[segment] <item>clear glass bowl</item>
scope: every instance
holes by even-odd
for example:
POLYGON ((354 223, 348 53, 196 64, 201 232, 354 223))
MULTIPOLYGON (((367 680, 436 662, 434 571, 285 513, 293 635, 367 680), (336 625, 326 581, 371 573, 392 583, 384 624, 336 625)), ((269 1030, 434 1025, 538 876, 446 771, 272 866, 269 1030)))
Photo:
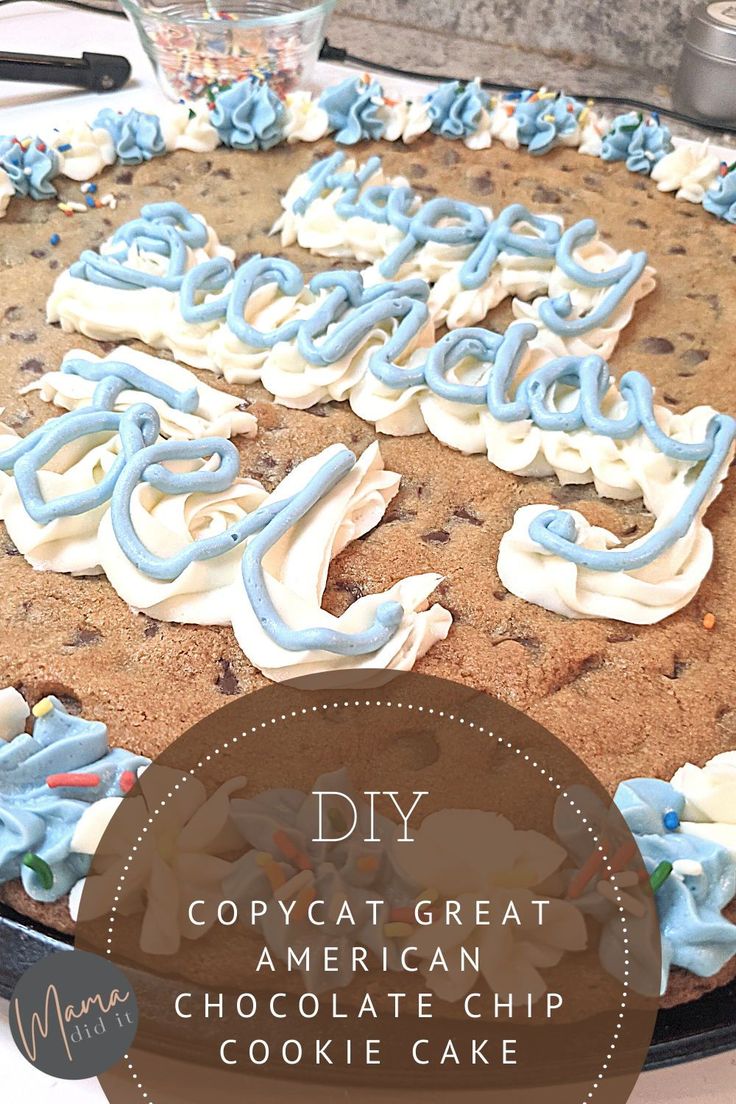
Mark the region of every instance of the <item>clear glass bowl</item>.
POLYGON ((164 92, 174 100, 190 100, 252 75, 266 79, 275 92, 282 96, 308 81, 321 48, 327 23, 336 0, 237 0, 121 0, 122 7, 135 26, 145 51, 152 63, 164 92))

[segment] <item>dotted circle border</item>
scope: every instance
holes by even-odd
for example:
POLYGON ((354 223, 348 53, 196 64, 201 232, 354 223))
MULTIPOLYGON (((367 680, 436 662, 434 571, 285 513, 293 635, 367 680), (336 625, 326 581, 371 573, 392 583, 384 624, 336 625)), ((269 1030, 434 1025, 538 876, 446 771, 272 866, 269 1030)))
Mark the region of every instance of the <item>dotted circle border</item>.
MULTIPOLYGON (((349 709, 355 707, 397 708, 426 713, 494 737, 494 733, 487 730, 485 726, 444 710, 401 701, 357 699, 336 701, 279 714, 250 727, 249 733, 240 733, 246 738, 281 722, 334 709, 349 709)), ((621 1034, 624 1015, 628 1004, 630 968, 628 929, 623 901, 615 877, 611 877, 618 911, 621 915, 624 951, 623 993, 614 1031, 609 1042, 609 1050, 589 1090, 583 1098, 583 1103, 593 1100, 595 1092, 605 1077, 621 1034)), ((610 876, 615 875, 594 828, 567 792, 543 766, 499 735, 497 743, 512 751, 540 773, 570 805, 595 841, 597 850, 603 855, 603 867, 610 876)), ((158 804, 132 847, 115 890, 107 934, 106 954, 111 956, 115 921, 125 878, 137 850, 155 817, 181 787, 178 782, 158 804)), ((186 773, 182 775, 182 783, 192 777, 217 755, 239 741, 240 737, 236 736, 215 748, 186 773)), ((130 1060, 130 1055, 126 1053, 124 1059, 133 1081, 141 1093, 142 1099, 154 1104, 130 1060)))

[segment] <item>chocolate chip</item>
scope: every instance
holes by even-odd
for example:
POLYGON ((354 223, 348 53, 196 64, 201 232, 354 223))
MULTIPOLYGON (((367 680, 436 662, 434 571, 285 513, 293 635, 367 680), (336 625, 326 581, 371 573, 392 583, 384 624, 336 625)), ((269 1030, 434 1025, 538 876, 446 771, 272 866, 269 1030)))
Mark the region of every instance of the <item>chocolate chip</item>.
POLYGON ((427 543, 445 543, 451 540, 450 533, 444 530, 434 530, 426 533, 422 535, 421 539, 427 543))
POLYGON ((44 367, 44 362, 37 358, 29 358, 21 363, 19 367, 20 371, 35 375, 39 375, 43 373, 44 367))
POLYGON ((663 392, 663 399, 668 405, 673 406, 680 404, 681 400, 677 398, 672 396, 667 392, 663 392))
POLYGON ((160 625, 156 620, 146 617, 147 624, 144 629, 144 637, 148 639, 157 636, 160 630, 160 625))
POLYGON ((220 674, 215 681, 215 686, 220 693, 229 696, 234 696, 241 693, 241 688, 232 666, 230 662, 224 658, 219 659, 220 674))
POLYGON ((351 580, 337 579, 333 585, 336 590, 349 594, 355 601, 364 596, 364 591, 359 584, 351 580))
POLYGON ((115 179, 115 183, 122 185, 130 185, 133 181, 133 174, 131 170, 124 170, 116 175, 115 179))
POLYGON ((4 550, 7 556, 15 557, 20 556, 20 552, 12 542, 7 538, 7 544, 4 550))
POLYGON ((665 676, 666 677, 673 680, 679 679, 690 666, 689 662, 676 659, 673 664, 672 672, 664 672, 665 676))
POLYGON ((505 632, 497 630, 491 634, 491 643, 495 646, 511 641, 517 643, 533 652, 539 651, 541 647, 541 640, 535 635, 513 632, 505 632))
POLYGON ((477 526, 483 526, 483 520, 478 517, 478 516, 465 507, 459 507, 453 511, 453 516, 477 526))
POLYGON ((83 626, 78 628, 71 640, 67 641, 65 646, 70 648, 87 647, 98 643, 102 636, 101 631, 93 627, 90 628, 83 626))
POLYGON ((471 179, 470 183, 472 190, 481 195, 487 195, 493 192, 493 184, 490 172, 485 172, 471 179))
POLYGON ((74 694, 70 691, 63 689, 52 689, 47 692, 54 695, 60 702, 68 713, 79 716, 83 709, 81 700, 74 694))
POLYGON ((627 221, 627 225, 638 228, 645 229, 649 229, 649 224, 645 220, 638 218, 633 218, 627 221))
POLYGON ((622 632, 614 632, 607 636, 607 642, 611 644, 616 644, 630 642, 634 640, 633 634, 622 632))
POLYGON ((220 178, 227 180, 232 180, 232 172, 230 168, 224 167, 218 169, 214 171, 213 175, 220 178))
POLYGON ((674 255, 687 255, 687 249, 682 245, 675 245, 668 248, 667 253, 674 255))
POLYGON ((22 315, 22 308, 17 305, 13 305, 6 308, 4 314, 4 321, 15 321, 22 315))
POLYGON ((43 249, 38 248, 31 251, 31 256, 36 259, 42 259, 47 256, 47 251, 43 249))
POLYGON ((13 340, 28 344, 35 342, 38 336, 36 332, 30 331, 25 331, 21 332, 11 332, 9 335, 10 339, 13 340))
POLYGON ((569 173, 575 171, 574 167, 567 163, 562 163, 559 167, 561 172, 569 173))
POLYGON ((460 159, 460 154, 450 146, 449 148, 445 150, 445 155, 442 159, 445 165, 456 165, 460 159))
POLYGON ((695 366, 709 359, 710 353, 708 349, 692 349, 684 351, 679 358, 684 364, 691 366, 695 366))
POLYGON ((503 601, 509 596, 510 592, 504 588, 498 588, 493 591, 493 597, 498 601, 503 601))
POLYGON ((53 259, 49 261, 48 267, 51 271, 55 270, 59 268, 59 263, 58 259, 53 259))
POLYGON ((393 522, 404 522, 413 520, 416 516, 416 512, 409 511, 400 507, 395 507, 388 510, 384 515, 382 522, 384 526, 393 522))
POLYGON ((669 339, 662 337, 645 337, 639 343, 642 350, 647 353, 654 355, 665 355, 674 352, 674 345, 669 339))
POLYGON ((561 202, 561 197, 559 193, 552 189, 540 184, 533 193, 532 198, 534 202, 545 204, 557 204, 561 202))
POLYGON ((335 404, 331 402, 326 403, 316 404, 304 410, 303 413, 322 418, 330 416, 333 411, 335 404))
POLYGON ((601 181, 598 177, 590 175, 584 175, 582 178, 583 183, 593 190, 599 191, 601 188, 601 181))
POLYGON ((413 177, 421 179, 427 176, 428 170, 426 166, 420 163, 414 163, 409 167, 409 171, 413 177))

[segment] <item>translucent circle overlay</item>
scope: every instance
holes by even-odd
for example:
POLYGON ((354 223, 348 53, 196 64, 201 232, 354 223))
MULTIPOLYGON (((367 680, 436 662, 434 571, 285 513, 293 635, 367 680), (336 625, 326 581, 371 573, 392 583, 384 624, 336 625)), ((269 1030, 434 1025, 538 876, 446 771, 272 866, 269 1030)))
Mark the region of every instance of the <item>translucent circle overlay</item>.
POLYGON ((480 1090, 491 1101, 519 1088, 525 1104, 598 1101, 623 1104, 641 1071, 657 1016, 661 946, 654 899, 636 844, 608 795, 588 767, 540 725, 512 708, 470 688, 420 674, 375 677, 374 684, 340 689, 317 678, 266 688, 227 705, 172 742, 117 808, 98 845, 80 903, 76 944, 124 967, 135 988, 140 1019, 135 1045, 102 1082, 110 1101, 186 1099, 197 1076, 204 1076, 219 1100, 240 1099, 245 1090, 280 1099, 344 1099, 344 1091, 441 1097, 480 1090))

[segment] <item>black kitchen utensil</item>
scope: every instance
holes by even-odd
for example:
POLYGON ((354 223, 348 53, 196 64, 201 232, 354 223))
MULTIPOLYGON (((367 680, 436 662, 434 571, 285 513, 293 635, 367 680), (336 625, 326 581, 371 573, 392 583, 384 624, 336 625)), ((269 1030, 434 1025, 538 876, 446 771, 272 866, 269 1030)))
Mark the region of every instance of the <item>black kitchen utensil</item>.
POLYGON ((0 50, 0 80, 34 82, 48 84, 68 85, 100 92, 112 91, 125 85, 130 75, 131 69, 130 63, 123 56, 83 52, 81 59, 6 52, 0 50))

